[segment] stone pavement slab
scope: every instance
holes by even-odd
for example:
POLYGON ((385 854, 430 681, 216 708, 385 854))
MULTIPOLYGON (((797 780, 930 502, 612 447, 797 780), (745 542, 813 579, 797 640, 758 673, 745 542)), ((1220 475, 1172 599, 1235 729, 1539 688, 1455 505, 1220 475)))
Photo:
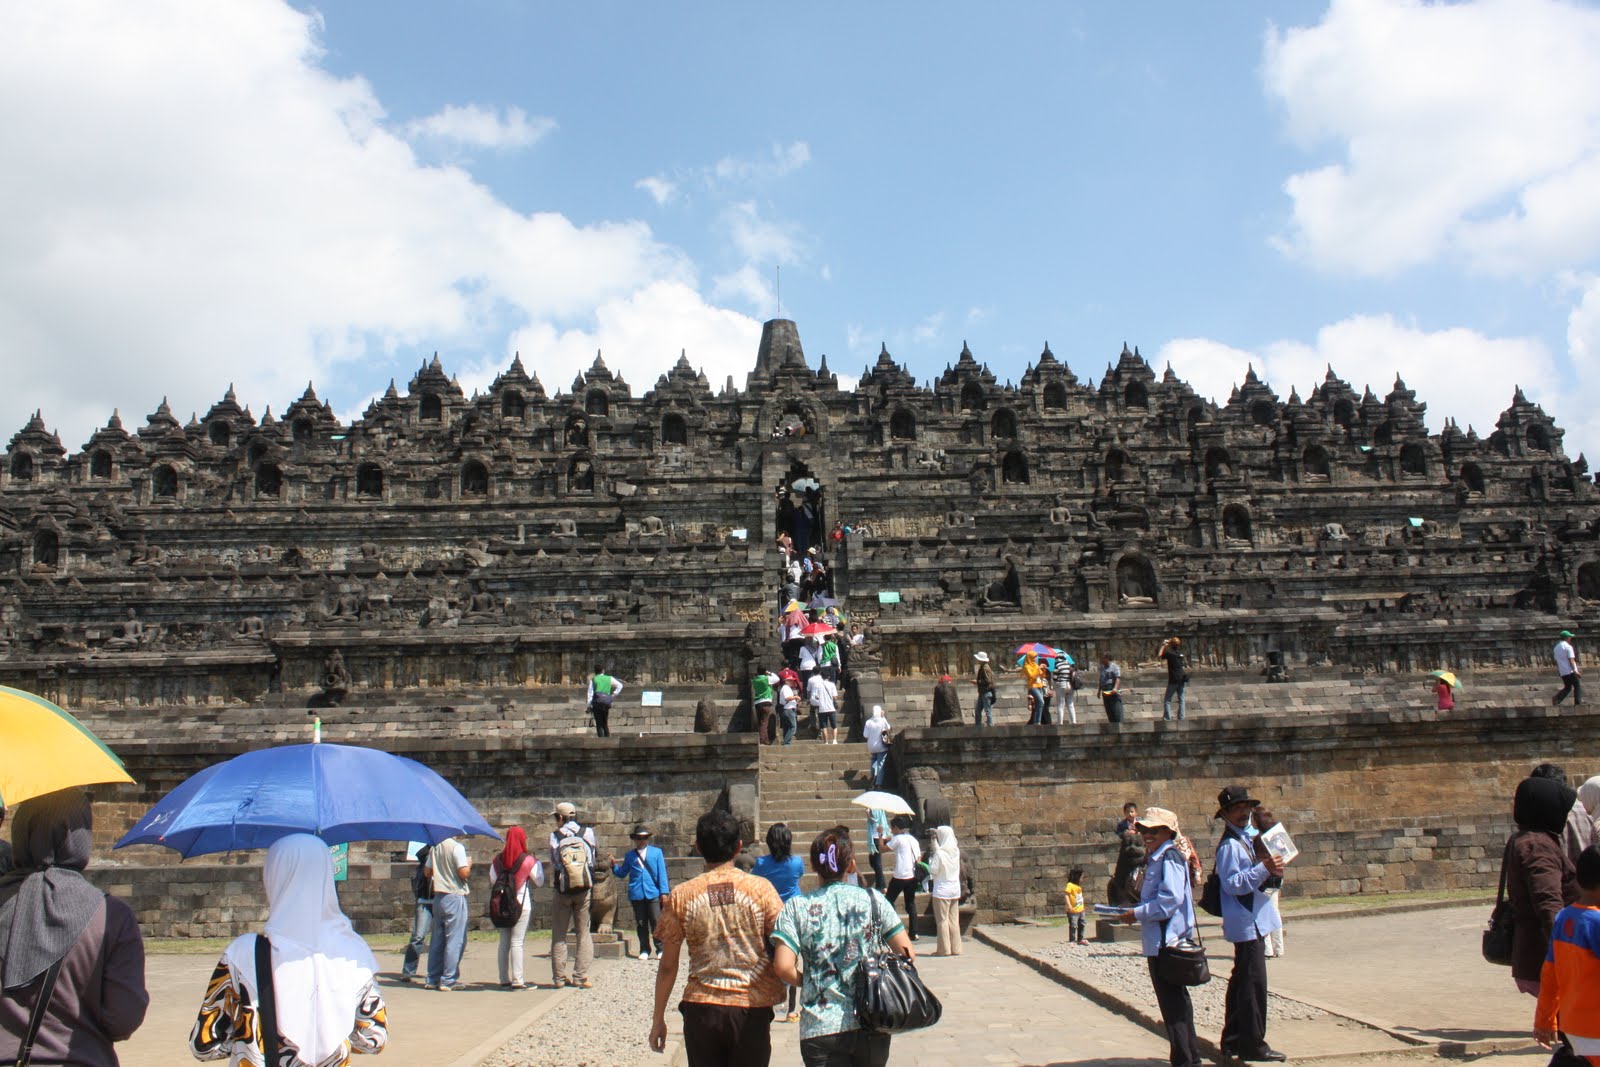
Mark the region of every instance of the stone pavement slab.
MULTIPOLYGON (((390 1021, 390 1043, 380 1062, 390 1067, 433 1065, 437 1067, 476 1062, 523 1029, 555 999, 569 994, 547 989, 503 990, 498 987, 495 940, 469 940, 462 961, 463 986, 446 994, 399 981, 400 951, 376 951, 380 969, 379 983, 388 1006, 390 1021)), ((154 954, 147 958, 146 979, 152 1002, 145 1023, 130 1041, 117 1046, 122 1067, 163 1067, 194 1062, 186 1045, 205 986, 218 959, 214 954, 154 954)), ((529 937, 525 955, 525 979, 539 982, 549 982, 548 939, 529 937)), ((595 961, 596 968, 619 966, 619 961, 595 961)))

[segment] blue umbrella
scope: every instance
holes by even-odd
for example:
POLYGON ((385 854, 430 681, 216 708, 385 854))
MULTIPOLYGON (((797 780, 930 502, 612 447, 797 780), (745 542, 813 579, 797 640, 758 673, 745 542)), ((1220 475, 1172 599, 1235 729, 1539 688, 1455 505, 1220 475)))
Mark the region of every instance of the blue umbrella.
POLYGON ((290 833, 311 833, 331 845, 352 841, 377 840, 438 842, 456 834, 500 837, 455 788, 422 763, 373 749, 334 744, 301 744, 249 752, 196 773, 159 801, 113 847, 153 843, 174 849, 185 857, 237 850, 265 848, 290 833))

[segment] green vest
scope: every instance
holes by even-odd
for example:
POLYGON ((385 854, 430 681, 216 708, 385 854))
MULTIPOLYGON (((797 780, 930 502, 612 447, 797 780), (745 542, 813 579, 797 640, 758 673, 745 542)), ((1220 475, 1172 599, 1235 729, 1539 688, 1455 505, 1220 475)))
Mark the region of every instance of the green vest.
POLYGON ((602 673, 595 676, 592 680, 593 689, 596 695, 608 695, 612 692, 614 680, 611 676, 602 673))
POLYGON ((773 702, 773 690, 769 678, 764 672, 752 677, 751 686, 753 703, 773 702))

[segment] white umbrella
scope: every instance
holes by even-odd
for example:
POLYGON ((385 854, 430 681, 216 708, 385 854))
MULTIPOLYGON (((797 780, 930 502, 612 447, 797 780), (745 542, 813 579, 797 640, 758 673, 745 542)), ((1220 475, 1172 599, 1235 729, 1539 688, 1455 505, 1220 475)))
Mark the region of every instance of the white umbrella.
POLYGON ((889 814, 906 815, 914 815, 914 810, 905 800, 897 795, 884 791, 868 791, 854 798, 851 803, 865 808, 882 810, 889 814))

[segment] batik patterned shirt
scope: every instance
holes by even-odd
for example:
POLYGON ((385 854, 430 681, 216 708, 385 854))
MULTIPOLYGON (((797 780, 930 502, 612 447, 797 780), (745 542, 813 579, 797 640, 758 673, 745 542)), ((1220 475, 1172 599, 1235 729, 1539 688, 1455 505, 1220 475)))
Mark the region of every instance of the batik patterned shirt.
POLYGON ((904 929, 891 904, 878 891, 836 882, 786 902, 771 938, 794 952, 803 964, 803 984, 800 999, 800 1036, 801 1040, 858 1029, 854 1005, 854 992, 858 970, 865 955, 879 951, 885 942, 904 929), (873 930, 874 901, 880 930, 873 930))
MULTIPOLYGON (((264 1059, 261 1042, 260 1017, 241 978, 235 975, 227 958, 222 958, 210 979, 189 1042, 192 1054, 199 1060, 228 1060, 230 1067, 263 1067, 264 1059)), ((293 1042, 280 1037, 280 1067, 347 1067, 353 1054, 378 1054, 387 1044, 386 1005, 374 981, 369 981, 358 998, 350 1035, 340 1048, 317 1064, 305 1064, 293 1042)))
POLYGON ((665 945, 686 943, 689 957, 689 973, 682 1000, 686 1002, 737 1007, 768 1007, 785 999, 784 987, 772 970, 767 942, 783 904, 771 882, 725 865, 708 871, 671 890, 654 934, 665 945))

